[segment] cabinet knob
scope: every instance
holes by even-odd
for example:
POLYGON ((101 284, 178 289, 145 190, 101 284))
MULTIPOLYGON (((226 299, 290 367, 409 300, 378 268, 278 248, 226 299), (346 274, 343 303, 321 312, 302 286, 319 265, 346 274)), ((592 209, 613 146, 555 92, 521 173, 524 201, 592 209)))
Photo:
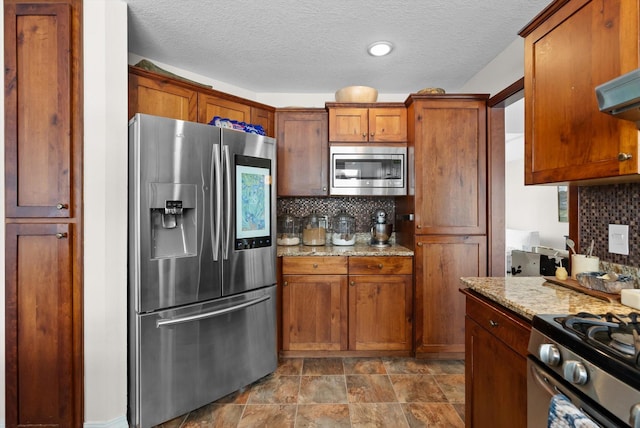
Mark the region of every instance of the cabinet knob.
POLYGON ((284 281, 283 286, 288 286, 288 281, 284 281))
POLYGON ((369 136, 374 137, 375 135, 375 133, 373 132, 369 134, 371 135, 369 136))
POLYGON ((618 160, 621 161, 626 161, 632 158, 632 155, 627 153, 619 153, 618 156, 618 160))
POLYGON ((421 229, 423 227, 420 225, 416 225, 417 230, 418 229, 421 229))
POLYGON ((327 191, 327 187, 325 186, 323 186, 322 190, 325 191, 327 191))
POLYGON ((56 237, 57 239, 61 239, 66 238, 68 234, 66 232, 62 232, 60 233, 56 233, 56 237))
POLYGON ((493 320, 489 320, 489 322, 491 326, 492 327, 496 327, 498 326, 498 322, 493 320))
POLYGON ((365 139, 366 139, 367 135, 366 133, 362 133, 362 138, 365 139))
POLYGON ((382 265, 381 263, 377 265, 378 269, 383 269, 383 263, 382 265))
POLYGON ((419 247, 422 247, 423 245, 423 243, 422 242, 418 242, 416 245, 419 247))
POLYGON ((350 281, 350 286, 355 286, 355 281, 350 281))
POLYGON ((318 264, 315 263, 311 266, 315 269, 319 268, 318 267, 318 264))
POLYGON ((60 203, 59 202, 56 206, 56 209, 60 210, 65 209, 69 208, 68 207, 68 204, 60 203))

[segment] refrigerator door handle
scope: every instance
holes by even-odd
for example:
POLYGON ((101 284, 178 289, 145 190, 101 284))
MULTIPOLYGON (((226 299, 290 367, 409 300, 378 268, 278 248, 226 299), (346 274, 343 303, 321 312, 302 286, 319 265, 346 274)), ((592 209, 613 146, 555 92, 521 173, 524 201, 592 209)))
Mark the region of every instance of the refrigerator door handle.
POLYGON ((212 218, 213 225, 212 226, 212 244, 213 260, 218 262, 219 258, 221 233, 222 229, 222 181, 221 160, 219 151, 216 146, 213 151, 213 162, 215 185, 214 194, 215 192, 215 212, 212 218))
POLYGON ((270 299, 269 294, 234 306, 194 315, 170 319, 165 319, 156 321, 156 328, 168 327, 183 323, 202 320, 237 311, 260 303, 270 299))
POLYGON ((232 223, 231 218, 231 213, 232 209, 231 205, 232 199, 232 189, 231 187, 232 183, 230 154, 228 146, 222 145, 223 164, 223 168, 225 176, 224 193, 226 199, 225 204, 225 234, 223 246, 223 259, 228 261, 229 253, 230 237, 232 233, 231 228, 232 223))

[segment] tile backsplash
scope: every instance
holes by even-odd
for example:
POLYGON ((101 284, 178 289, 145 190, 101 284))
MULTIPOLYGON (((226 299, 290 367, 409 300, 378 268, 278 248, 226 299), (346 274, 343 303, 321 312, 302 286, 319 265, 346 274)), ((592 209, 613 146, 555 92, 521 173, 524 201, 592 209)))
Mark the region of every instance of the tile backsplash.
POLYGON ((639 277, 640 263, 640 183, 625 183, 608 185, 580 187, 578 191, 579 195, 579 203, 580 247, 583 254, 588 248, 593 238, 595 244, 593 254, 599 257, 604 269, 608 270, 610 266, 615 266, 613 270, 639 277), (608 224, 620 224, 629 226, 629 255, 612 254, 608 252, 608 224))
POLYGON ((337 214, 340 210, 344 210, 355 218, 356 222, 356 232, 369 232, 372 224, 372 215, 378 209, 386 210, 388 222, 393 223, 395 218, 395 203, 394 198, 356 197, 288 197, 286 198, 279 198, 277 204, 277 215, 290 214, 301 218, 308 215, 314 211, 320 214, 327 215, 330 219, 337 214))

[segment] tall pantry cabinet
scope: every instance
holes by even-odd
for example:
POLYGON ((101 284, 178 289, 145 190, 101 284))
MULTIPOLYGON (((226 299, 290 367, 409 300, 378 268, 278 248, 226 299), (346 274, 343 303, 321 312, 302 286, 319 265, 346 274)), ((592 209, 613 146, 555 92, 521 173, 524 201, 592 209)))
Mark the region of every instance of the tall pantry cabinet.
POLYGON ((409 185, 408 196, 397 199, 396 210, 397 242, 414 250, 415 312, 415 350, 417 356, 460 356, 464 351, 465 300, 460 291, 459 277, 485 276, 487 271, 487 170, 486 103, 489 95, 411 95, 407 100, 408 120, 409 185))
POLYGON ((82 1, 76 0, 55 2, 33 1, 28 3, 6 0, 4 5, 5 116, 5 324, 6 426, 79 427, 83 422, 82 261, 82 133, 81 29, 82 1))

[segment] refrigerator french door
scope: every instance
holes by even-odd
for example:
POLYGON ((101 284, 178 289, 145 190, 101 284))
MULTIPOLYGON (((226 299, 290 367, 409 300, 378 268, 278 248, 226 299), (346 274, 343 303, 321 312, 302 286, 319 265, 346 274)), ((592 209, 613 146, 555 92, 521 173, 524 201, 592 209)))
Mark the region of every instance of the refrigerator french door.
POLYGON ((275 273, 275 139, 206 125, 140 114, 136 114, 129 124, 129 417, 132 427, 149 427, 186 413, 236 390, 272 372, 276 368, 275 273))

